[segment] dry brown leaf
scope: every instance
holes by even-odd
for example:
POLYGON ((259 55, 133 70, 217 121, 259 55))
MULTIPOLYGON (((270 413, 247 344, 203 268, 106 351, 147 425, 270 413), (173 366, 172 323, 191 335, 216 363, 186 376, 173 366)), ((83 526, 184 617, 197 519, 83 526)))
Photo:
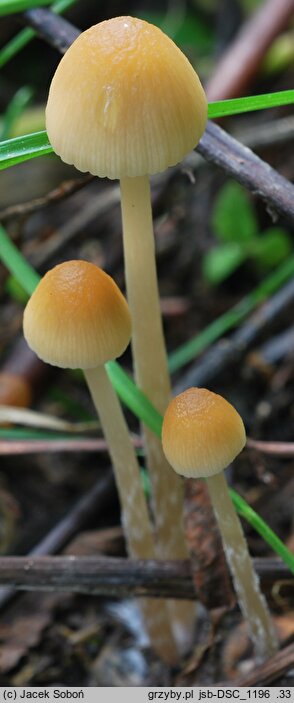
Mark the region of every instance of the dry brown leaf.
POLYGON ((50 624, 54 612, 57 606, 66 596, 63 594, 54 595, 54 594, 47 595, 27 594, 19 600, 17 609, 11 608, 8 613, 0 624, 0 640, 1 644, 0 659, 0 671, 2 674, 7 673, 18 664, 22 657, 26 655, 30 649, 38 645, 45 629, 50 624))

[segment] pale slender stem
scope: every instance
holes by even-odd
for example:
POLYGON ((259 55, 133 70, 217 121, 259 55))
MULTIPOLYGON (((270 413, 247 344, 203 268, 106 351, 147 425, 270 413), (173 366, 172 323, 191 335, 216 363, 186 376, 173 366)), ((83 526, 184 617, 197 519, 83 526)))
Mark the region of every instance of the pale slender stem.
MULTIPOLYGON (((160 412, 164 413, 170 399, 170 383, 162 325, 157 279, 149 179, 147 176, 138 178, 122 178, 121 183, 121 197, 127 294, 132 318, 132 345, 134 361, 135 378, 139 386, 160 412)), ((174 558, 186 557, 187 553, 182 529, 183 501, 183 488, 181 480, 171 469, 164 456, 160 440, 144 427, 146 451, 152 486, 155 517, 159 546, 162 556, 174 558)))
POLYGON ((261 593, 258 578, 254 570, 253 565, 243 533, 242 527, 231 500, 225 476, 221 473, 215 476, 207 478, 207 484, 215 514, 217 519, 223 542, 224 549, 238 599, 239 605, 249 629, 256 653, 261 660, 270 656, 277 650, 278 644, 274 628, 265 598, 261 593))
MULTIPOLYGON (((121 198, 126 282, 128 300, 132 318, 132 342, 135 376, 136 382, 159 411, 163 414, 170 400, 171 390, 160 307, 156 267, 151 202, 150 184, 148 176, 121 179, 121 198)), ((188 554, 182 525, 183 517, 183 485, 181 480, 171 468, 163 453, 161 442, 148 428, 143 427, 146 458, 152 486, 153 506, 158 548, 157 554, 159 558, 187 558, 188 554)), ((178 635, 178 641, 182 638, 187 640, 192 631, 195 615, 195 606, 185 601, 169 601, 169 607, 178 635)))
MULTIPOLYGON (((139 466, 119 402, 103 366, 92 369, 85 370, 84 374, 108 444, 116 480, 122 512, 122 520, 130 556, 146 559, 154 557, 154 540, 146 502, 141 481, 139 466)), ((144 599, 141 605, 145 623, 152 645, 162 659, 170 663, 175 663, 178 658, 177 651, 168 619, 164 601, 144 599)))

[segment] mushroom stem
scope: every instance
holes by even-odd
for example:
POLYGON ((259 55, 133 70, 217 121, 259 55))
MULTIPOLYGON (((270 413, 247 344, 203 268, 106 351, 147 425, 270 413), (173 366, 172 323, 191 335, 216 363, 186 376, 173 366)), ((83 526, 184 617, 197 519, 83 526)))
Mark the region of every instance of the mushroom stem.
MULTIPOLYGON (((150 187, 148 175, 142 177, 121 179, 121 197, 127 294, 132 320, 132 345, 134 360, 135 377, 139 386, 160 412, 164 412, 170 399, 171 390, 161 316, 158 290, 152 217, 150 187)), ((180 478, 172 472, 162 450, 161 441, 144 426, 145 447, 152 486, 155 518, 159 548, 162 557, 178 558, 187 556, 183 532, 178 527, 182 524, 183 504, 183 489, 180 478)))
POLYGON ((217 519, 223 542, 224 549, 241 610, 249 628, 257 656, 261 659, 267 658, 276 652, 278 644, 275 632, 267 606, 266 602, 260 591, 258 578, 254 570, 240 522, 232 503, 224 473, 220 473, 206 479, 214 511, 217 519))
MULTIPOLYGON (((157 277, 149 176, 135 177, 125 177, 120 180, 126 284, 128 300, 132 321, 132 343, 135 377, 138 385, 159 411, 164 413, 171 397, 171 388, 162 323, 157 277)), ((153 509, 156 533, 157 556, 161 558, 184 559, 188 556, 183 529, 183 486, 180 478, 171 470, 162 450, 161 440, 143 425, 146 459, 152 486, 153 509)), ((187 601, 170 601, 169 606, 174 624, 180 637, 187 643, 187 637, 193 626, 196 608, 187 601)))
MULTIPOLYGON (((122 519, 130 556, 144 558, 154 558, 154 540, 146 502, 140 477, 140 470, 119 402, 106 373, 104 366, 85 370, 84 374, 108 444, 116 479, 122 511, 122 519)), ((165 601, 144 599, 142 603, 142 610, 146 627, 153 647, 164 661, 171 664, 179 660, 165 605, 165 601)))

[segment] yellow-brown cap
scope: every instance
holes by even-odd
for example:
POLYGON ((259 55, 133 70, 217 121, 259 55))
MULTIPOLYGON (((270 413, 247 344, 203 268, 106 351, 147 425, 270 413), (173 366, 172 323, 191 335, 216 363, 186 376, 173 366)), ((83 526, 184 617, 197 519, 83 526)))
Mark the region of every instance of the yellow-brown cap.
POLYGON ((23 327, 26 340, 31 349, 44 361, 62 368, 94 368, 122 354, 130 340, 131 330, 130 313, 125 299, 112 278, 95 265, 85 261, 78 260, 65 262, 53 268, 43 277, 30 299, 25 309, 23 327))
POLYGON ((116 178, 140 176, 159 172, 177 163, 196 146, 204 131, 207 117, 207 101, 198 76, 187 59, 177 46, 158 28, 140 19, 125 16, 103 21, 82 33, 74 42, 63 57, 52 80, 46 111, 46 127, 53 149, 66 163, 73 164, 81 171, 88 171, 101 177, 116 178))
POLYGON ((163 450, 169 462, 176 472, 186 477, 195 478, 202 478, 212 476, 224 470, 244 447, 246 440, 245 430, 241 417, 232 405, 221 396, 202 388, 190 388, 173 399, 170 403, 165 414, 162 432, 163 450))

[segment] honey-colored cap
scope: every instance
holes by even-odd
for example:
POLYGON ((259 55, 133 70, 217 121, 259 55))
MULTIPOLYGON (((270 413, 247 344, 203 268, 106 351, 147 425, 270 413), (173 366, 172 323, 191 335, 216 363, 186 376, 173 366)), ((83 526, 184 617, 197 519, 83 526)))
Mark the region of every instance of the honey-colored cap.
POLYGON ((212 476, 224 470, 242 450, 246 441, 245 429, 241 417, 232 405, 221 396, 202 388, 190 388, 176 397, 170 402, 164 418, 162 436, 163 450, 169 462, 176 472, 186 477, 193 478, 202 478, 212 476))
POLYGON ((73 164, 81 171, 108 178, 134 177, 159 172, 177 163, 196 146, 204 131, 207 117, 207 101, 197 74, 181 50, 160 29, 145 21, 127 16, 104 21, 83 32, 69 48, 57 68, 51 84, 46 111, 46 127, 53 149, 66 163, 73 164))
POLYGON ((131 331, 130 313, 125 299, 112 278, 95 265, 84 261, 78 260, 65 262, 53 268, 43 277, 30 299, 25 309, 23 327, 26 340, 31 349, 44 361, 63 368, 93 368, 121 355, 129 343, 131 331))

